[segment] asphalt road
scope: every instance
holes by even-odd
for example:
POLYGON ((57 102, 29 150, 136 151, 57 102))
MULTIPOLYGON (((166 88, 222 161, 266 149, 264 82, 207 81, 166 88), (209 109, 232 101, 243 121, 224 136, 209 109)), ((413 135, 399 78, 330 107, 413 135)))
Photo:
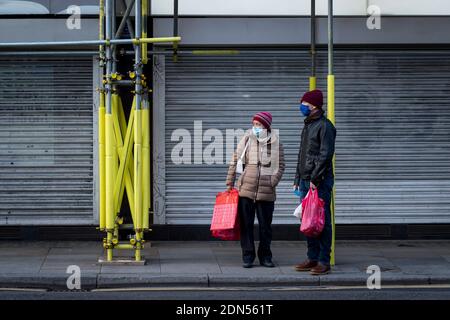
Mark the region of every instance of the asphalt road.
POLYGON ((435 287, 405 287, 383 288, 379 290, 370 290, 363 288, 309 288, 213 288, 204 289, 184 288, 179 289, 169 288, 151 288, 121 289, 86 291, 85 292, 55 291, 6 290, 0 289, 0 300, 445 300, 450 301, 450 286, 437 286, 435 287))

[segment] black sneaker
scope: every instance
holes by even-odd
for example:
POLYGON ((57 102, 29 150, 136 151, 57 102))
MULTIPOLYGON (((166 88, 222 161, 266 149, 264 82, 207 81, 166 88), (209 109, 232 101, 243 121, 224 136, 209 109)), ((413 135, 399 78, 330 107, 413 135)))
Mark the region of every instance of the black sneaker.
POLYGON ((275 267, 275 266, 271 259, 265 259, 261 261, 260 260, 260 265, 266 267, 271 268, 275 267))
POLYGON ((253 262, 243 262, 243 268, 252 268, 253 264, 253 262))

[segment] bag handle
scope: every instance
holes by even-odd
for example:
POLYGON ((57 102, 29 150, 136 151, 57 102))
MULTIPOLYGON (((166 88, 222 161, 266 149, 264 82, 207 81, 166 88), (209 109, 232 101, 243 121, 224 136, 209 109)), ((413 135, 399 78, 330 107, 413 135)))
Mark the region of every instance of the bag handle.
POLYGON ((250 142, 250 138, 247 138, 247 142, 243 151, 243 152, 240 157, 239 160, 242 161, 244 156, 245 156, 245 154, 250 142))

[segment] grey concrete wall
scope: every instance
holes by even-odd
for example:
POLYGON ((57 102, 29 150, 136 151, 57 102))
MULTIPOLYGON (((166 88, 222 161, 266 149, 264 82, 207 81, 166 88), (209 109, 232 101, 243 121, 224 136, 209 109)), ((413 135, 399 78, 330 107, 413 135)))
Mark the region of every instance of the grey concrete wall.
MULTIPOLYGON (((268 44, 281 45, 308 44, 310 40, 310 18, 180 18, 179 25, 180 34, 182 38, 182 44, 188 45, 231 44, 249 45, 268 44)), ((335 34, 334 39, 336 44, 446 44, 450 43, 448 32, 450 28, 450 17, 381 17, 381 30, 369 30, 366 25, 366 17, 336 17, 335 22, 335 34)), ((171 18, 157 18, 154 22, 155 36, 164 36, 172 34, 173 22, 171 18)), ((323 44, 327 43, 327 21, 326 17, 319 17, 317 24, 317 42, 323 44)))
POLYGON ((85 18, 81 17, 81 29, 69 29, 66 25, 66 18, 36 18, 24 19, 4 18, 0 19, 0 42, 40 41, 51 41, 74 40, 94 40, 98 39, 99 26, 98 25, 98 18, 85 18))
MULTIPOLYGON (((310 19, 305 17, 293 18, 240 18, 210 17, 208 18, 181 18, 179 27, 183 45, 285 45, 308 44, 310 35, 310 19)), ((335 22, 335 44, 449 44, 450 17, 381 17, 381 30, 369 30, 366 25, 366 17, 336 17, 335 22)), ((0 42, 36 41, 87 40, 98 39, 98 19, 91 17, 82 17, 80 30, 66 28, 66 18, 43 18, 21 19, 8 18, 0 19, 0 42)), ((154 23, 154 36, 171 36, 173 31, 173 20, 169 18, 155 18, 154 23)), ((319 17, 317 25, 317 40, 319 44, 325 44, 327 40, 327 22, 325 17, 319 17)))

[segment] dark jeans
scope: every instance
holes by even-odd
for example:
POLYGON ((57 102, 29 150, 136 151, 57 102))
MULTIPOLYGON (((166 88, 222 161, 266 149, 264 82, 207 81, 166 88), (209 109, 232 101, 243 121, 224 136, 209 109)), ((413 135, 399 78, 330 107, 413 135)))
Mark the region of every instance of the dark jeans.
MULTIPOLYGON (((326 265, 330 265, 330 258, 332 242, 332 234, 331 211, 330 203, 331 203, 332 190, 334 182, 334 177, 328 177, 319 184, 318 191, 319 197, 323 199, 325 203, 325 223, 323 231, 318 238, 314 238, 306 237, 307 241, 308 251, 307 255, 309 260, 314 261, 318 261, 322 264, 326 265)), ((309 189, 310 181, 301 179, 300 184, 301 200, 305 197, 309 189)))
POLYGON ((272 259, 272 254, 270 248, 272 237, 272 230, 271 226, 274 208, 274 201, 257 201, 255 202, 251 199, 244 197, 239 197, 239 211, 241 234, 241 244, 243 259, 244 262, 253 262, 256 256, 255 251, 253 228, 254 228, 255 210, 259 225, 259 238, 260 240, 257 254, 260 261, 264 261, 264 259, 272 259))

